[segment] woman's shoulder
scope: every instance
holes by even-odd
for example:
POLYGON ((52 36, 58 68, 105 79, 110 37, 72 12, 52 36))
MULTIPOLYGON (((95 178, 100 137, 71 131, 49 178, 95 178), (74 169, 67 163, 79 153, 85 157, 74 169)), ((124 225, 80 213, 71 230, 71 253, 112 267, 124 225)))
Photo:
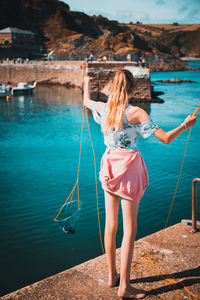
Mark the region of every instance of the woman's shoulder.
POLYGON ((148 121, 150 118, 146 112, 141 108, 137 106, 129 105, 128 110, 127 108, 126 115, 127 119, 130 124, 135 125, 139 123, 142 123, 148 121))

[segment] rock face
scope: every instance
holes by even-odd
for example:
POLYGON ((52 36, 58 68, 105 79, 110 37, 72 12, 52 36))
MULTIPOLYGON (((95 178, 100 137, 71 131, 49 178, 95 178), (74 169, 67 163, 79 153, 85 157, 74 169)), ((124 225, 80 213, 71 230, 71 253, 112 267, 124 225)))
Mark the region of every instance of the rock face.
MULTIPOLYGON (((200 47, 199 43, 200 35, 200 24, 186 25, 154 25, 132 24, 121 24, 116 21, 111 21, 101 16, 89 16, 83 13, 71 11, 69 6, 64 2, 57 0, 9 0, 5 1, 1 1, 0 18, 0 29, 8 27, 16 27, 21 29, 30 30, 37 34, 37 44, 43 46, 45 52, 47 53, 53 50, 57 56, 69 59, 83 59, 92 52, 95 56, 107 54, 118 60, 122 59, 126 59, 128 53, 132 54, 132 59, 138 60, 142 54, 151 62, 163 57, 168 58, 172 56, 178 57, 183 56, 200 56, 200 47)), ((15 50, 14 52, 10 56, 15 55, 15 50)))
POLYGON ((165 49, 165 51, 173 56, 179 57, 184 56, 199 56, 200 52, 200 46, 199 42, 200 38, 200 26, 195 28, 197 28, 197 30, 191 31, 186 30, 182 31, 183 30, 172 32, 166 32, 162 34, 156 42, 156 45, 159 50, 164 49, 165 49))
POLYGON ((166 58, 164 59, 162 58, 158 61, 150 61, 148 64, 148 68, 150 68, 150 70, 154 72, 169 71, 179 71, 187 70, 191 70, 195 69, 189 66, 183 61, 177 58, 166 58))
POLYGON ((177 78, 173 78, 172 79, 158 80, 156 82, 173 83, 194 83, 197 81, 183 79, 177 78))
POLYGON ((101 33, 102 33, 99 28, 92 19, 92 18, 83 13, 75 12, 71 11, 68 5, 61 1, 57 0, 16 0, 14 1, 10 0, 5 1, 1 1, 0 20, 0 28, 11 27, 18 27, 22 29, 27 29, 37 33, 43 42, 50 40, 54 41, 60 38, 62 39, 67 33, 67 36, 71 35, 75 33, 81 33, 89 37, 94 38, 98 38, 101 33))

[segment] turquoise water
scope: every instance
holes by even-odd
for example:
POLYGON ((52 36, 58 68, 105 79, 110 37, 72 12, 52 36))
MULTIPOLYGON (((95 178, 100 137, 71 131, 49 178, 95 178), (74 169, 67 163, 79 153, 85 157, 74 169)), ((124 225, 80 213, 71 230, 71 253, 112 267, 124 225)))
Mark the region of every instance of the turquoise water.
POLYGON ((188 61, 187 63, 188 65, 193 67, 194 68, 199 69, 200 67, 200 61, 199 60, 197 61, 188 61))
MULTIPOLYGON (((96 206, 94 172, 92 151, 86 125, 84 125, 82 155, 80 169, 80 198, 82 202, 81 216, 75 234, 66 236, 53 219, 58 208, 62 205, 75 183, 77 170, 80 138, 82 109, 81 104, 81 94, 79 90, 67 90, 62 87, 37 87, 33 96, 20 97, 7 102, 1 99, 0 106, 0 178, 0 194, 1 248, 0 252, 1 262, 1 294, 7 293, 71 267, 101 254, 101 248, 99 239, 96 206)), ((137 239, 147 235, 163 228, 165 223, 172 199, 187 138, 188 130, 169 145, 164 145, 153 136, 145 140, 138 138, 138 147, 144 158, 148 169, 150 180, 150 185, 147 189, 139 207, 137 239)), ((186 71, 180 72, 151 73, 151 80, 171 78, 181 78, 195 80, 199 83, 187 83, 177 84, 157 83, 154 89, 166 93, 161 97, 166 101, 162 104, 152 104, 150 112, 151 118, 165 130, 170 130, 179 125, 187 115, 193 113, 196 106, 200 104, 199 96, 200 92, 200 71, 186 71)), ((200 144, 200 126, 198 122, 192 130, 179 187, 169 222, 169 226, 185 219, 191 219, 191 183, 193 178, 200 177, 200 158, 199 154, 200 144)), ((93 120, 90 114, 89 120, 96 157, 98 172, 101 158, 104 151, 103 138, 98 125, 93 120)), ((104 229, 104 205, 103 192, 98 182, 99 194, 99 205, 102 233, 104 229)), ((117 244, 119 248, 122 235, 122 222, 120 211, 117 244)), ((200 201, 198 201, 198 215, 200 207, 200 201)))

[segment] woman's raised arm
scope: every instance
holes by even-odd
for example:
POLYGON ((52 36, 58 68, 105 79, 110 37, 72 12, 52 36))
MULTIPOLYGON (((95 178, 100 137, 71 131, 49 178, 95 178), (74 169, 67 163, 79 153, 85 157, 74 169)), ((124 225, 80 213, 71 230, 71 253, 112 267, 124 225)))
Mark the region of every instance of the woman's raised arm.
POLYGON ((85 76, 84 79, 84 90, 83 105, 90 109, 91 111, 95 106, 95 110, 100 114, 101 114, 104 108, 105 105, 106 104, 100 101, 97 102, 90 99, 89 87, 89 83, 90 79, 89 76, 85 76))
POLYGON ((195 116, 189 115, 181 125, 170 131, 166 132, 164 131, 160 128, 155 131, 154 136, 158 138, 160 140, 165 144, 169 144, 170 143, 176 138, 184 131, 189 127, 191 127, 195 125, 197 117, 195 116))
POLYGON ((93 101, 90 99, 89 86, 89 76, 85 76, 84 79, 84 94, 83 101, 83 105, 90 109, 91 109, 93 101))
MULTIPOLYGON (((191 127, 195 125, 197 117, 195 116, 189 115, 181 125, 170 131, 166 132, 160 128, 159 128, 153 133, 156 138, 157 138, 165 144, 169 144, 170 143, 176 138, 184 131, 189 127, 191 127)), ((149 115, 142 109, 140 108, 136 111, 135 116, 135 123, 143 123, 149 120, 151 120, 150 119, 149 115)))

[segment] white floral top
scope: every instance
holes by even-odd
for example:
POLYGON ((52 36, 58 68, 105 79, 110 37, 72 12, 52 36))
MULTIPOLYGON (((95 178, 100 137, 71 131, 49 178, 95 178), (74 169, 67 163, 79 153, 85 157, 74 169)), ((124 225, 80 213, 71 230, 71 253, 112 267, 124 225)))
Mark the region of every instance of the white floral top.
MULTIPOLYGON (((110 131, 106 134, 104 134, 104 143, 108 148, 127 149, 136 149, 136 139, 139 133, 144 139, 148 137, 156 131, 159 127, 158 125, 154 124, 152 120, 151 119, 148 121, 144 123, 140 123, 135 125, 130 124, 127 120, 126 115, 127 110, 131 107, 129 106, 128 106, 124 113, 123 128, 117 131, 113 130, 110 131)), ((95 121, 102 126, 106 112, 106 104, 104 111, 101 116, 96 110, 95 108, 94 101, 91 108, 91 110, 95 121)))

